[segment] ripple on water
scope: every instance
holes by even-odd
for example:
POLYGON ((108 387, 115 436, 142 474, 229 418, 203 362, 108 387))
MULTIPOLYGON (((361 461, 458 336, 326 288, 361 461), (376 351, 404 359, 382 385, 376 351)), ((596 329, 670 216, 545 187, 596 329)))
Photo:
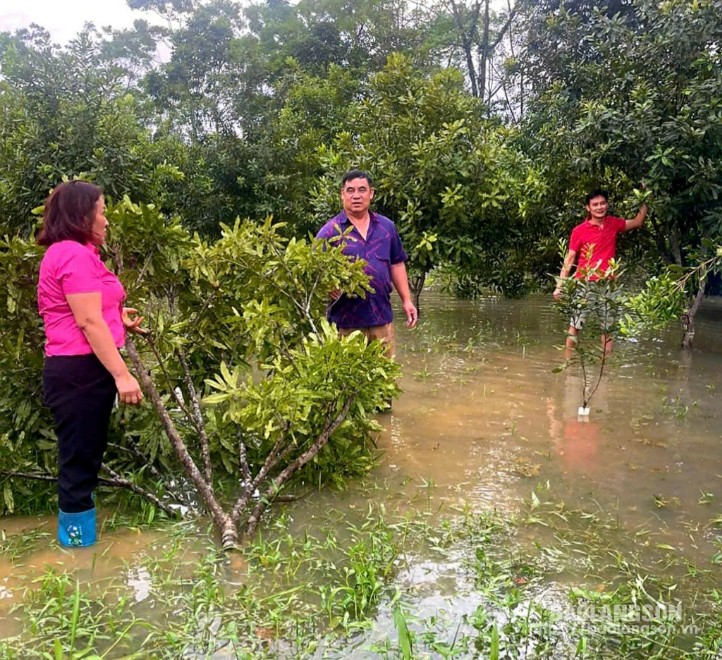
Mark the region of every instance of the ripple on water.
MULTIPOLYGON (((520 301, 487 298, 472 302, 455 300, 432 293, 425 295, 420 328, 414 332, 399 327, 399 360, 403 366, 402 395, 390 413, 379 418, 385 429, 378 441, 384 456, 371 478, 379 487, 355 491, 317 493, 292 506, 294 530, 306 530, 327 522, 330 510, 339 509, 339 526, 344 528, 349 512, 365 510, 370 500, 395 511, 444 516, 466 504, 477 509, 494 508, 514 513, 527 506, 533 494, 547 488, 569 509, 589 510, 613 516, 619 527, 614 538, 620 551, 634 548, 637 530, 648 529, 658 541, 675 548, 691 561, 708 559, 721 533, 711 522, 722 498, 722 466, 719 441, 719 393, 722 389, 722 303, 713 300, 702 312, 695 351, 680 352, 674 331, 657 338, 618 343, 606 375, 593 398, 588 422, 577 418, 583 380, 577 367, 553 374, 565 358, 557 346, 563 342, 565 322, 554 311, 547 297, 537 296, 520 301), (689 542, 692 530, 703 530, 703 543, 689 542)), ((10 537, 30 528, 44 533, 32 550, 11 561, 0 561, 0 610, 4 636, 13 633, 18 623, 5 616, 26 576, 50 568, 69 569, 88 580, 101 580, 124 570, 126 583, 136 602, 150 608, 152 589, 150 569, 134 558, 153 544, 155 532, 105 532, 95 552, 65 553, 46 541, 53 535, 54 519, 4 518, 1 524, 10 537)), ((399 572, 399 583, 415 590, 419 613, 455 619, 476 609, 481 598, 460 566, 460 558, 452 553, 445 555, 411 555, 399 572)), ((566 587, 587 569, 580 565, 578 574, 572 572, 524 597, 541 599, 548 608, 565 602, 566 587)), ((379 641, 394 629, 390 608, 381 607, 378 622, 379 641)), ((528 542, 543 540, 543 531, 536 529, 528 542)), ((443 629, 453 636, 454 625, 443 629)))

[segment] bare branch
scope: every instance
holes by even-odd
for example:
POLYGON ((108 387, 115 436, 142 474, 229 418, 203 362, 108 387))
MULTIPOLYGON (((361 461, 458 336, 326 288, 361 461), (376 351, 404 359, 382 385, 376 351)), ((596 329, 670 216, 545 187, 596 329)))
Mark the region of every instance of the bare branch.
POLYGON ((223 546, 227 548, 237 543, 238 533, 229 515, 224 511, 215 496, 212 485, 206 482, 194 461, 162 401, 161 397, 139 357, 138 351, 132 339, 128 339, 126 346, 143 389, 157 412, 173 448, 187 475, 193 482, 204 504, 211 515, 217 528, 221 531, 223 546))
POLYGON ((239 522, 242 514, 253 494, 279 462, 292 451, 293 447, 292 443, 286 443, 287 427, 281 434, 266 459, 258 474, 251 481, 234 506, 231 517, 235 524, 239 522))
POLYGON ((162 476, 155 466, 150 463, 145 455, 135 447, 128 447, 115 443, 109 442, 107 446, 116 450, 116 451, 129 453, 136 457, 144 466, 148 467, 150 473, 157 478, 161 480, 162 476))
POLYGON ((134 483, 122 477, 107 465, 103 463, 101 467, 111 475, 112 480, 104 479, 105 485, 110 485, 126 489, 131 491, 147 500, 171 517, 178 517, 181 515, 179 511, 162 502, 158 497, 134 483))
POLYGON ((467 31, 462 20, 462 13, 454 0, 449 0, 451 6, 452 12, 461 42, 465 57, 472 89, 472 96, 477 97, 483 94, 483 87, 480 91, 477 81, 477 75, 472 56, 473 36, 478 27, 478 22, 481 5, 481 0, 476 1, 472 10, 470 25, 467 31))
POLYGON ((143 265, 136 279, 136 283, 142 282, 150 265, 153 252, 151 251, 147 256, 143 265))
POLYGON ((152 335, 149 334, 144 336, 153 353, 166 381, 169 390, 175 402, 189 421, 193 422, 194 419, 192 414, 185 405, 185 403, 179 395, 173 382, 165 367, 165 365, 156 345, 152 335))
MULTIPOLYGON (((171 517, 176 517, 180 515, 178 511, 160 501, 156 496, 133 483, 121 477, 106 465, 103 463, 102 467, 107 470, 113 479, 99 478, 99 485, 127 489, 139 495, 153 504, 153 505, 162 510, 171 517)), ((53 483, 57 482, 57 477, 49 474, 17 472, 11 471, 2 471, 0 476, 8 478, 15 478, 53 483)))
POLYGON ((57 482, 57 477, 50 475, 35 473, 29 473, 9 471, 0 471, 0 477, 11 478, 18 478, 49 482, 57 482))
POLYGON ((209 484, 212 483, 212 468, 210 454, 210 445, 202 413, 200 408, 200 404, 187 361, 180 349, 176 349, 175 353, 183 370, 186 385, 191 402, 192 410, 192 417, 195 421, 196 428, 198 432, 199 437, 204 468, 204 477, 209 484))
POLYGON ((243 437, 243 430, 239 425, 237 428, 237 436, 239 448, 239 461, 242 479, 244 484, 248 487, 250 487, 252 480, 250 469, 248 462, 246 446, 243 437))
POLYGON ((489 49, 493 51, 499 44, 503 38, 505 34, 510 27, 516 14, 517 9, 515 4, 515 6, 511 8, 509 14, 505 23, 500 30, 494 42, 490 44, 489 49))
POLYGON ((345 419, 356 397, 348 398, 335 418, 329 421, 326 427, 308 450, 289 465, 274 479, 256 505, 247 522, 245 534, 250 535, 255 531, 261 516, 273 498, 287 481, 302 467, 312 460, 327 443, 332 435, 345 419))
POLYGON ((167 481, 157 468, 153 464, 149 462, 148 457, 132 445, 127 447, 116 443, 112 443, 108 442, 108 447, 115 449, 116 451, 129 453, 136 457, 148 470, 152 476, 159 480, 164 481, 164 488, 175 500, 180 502, 188 499, 182 494, 168 487, 167 481))

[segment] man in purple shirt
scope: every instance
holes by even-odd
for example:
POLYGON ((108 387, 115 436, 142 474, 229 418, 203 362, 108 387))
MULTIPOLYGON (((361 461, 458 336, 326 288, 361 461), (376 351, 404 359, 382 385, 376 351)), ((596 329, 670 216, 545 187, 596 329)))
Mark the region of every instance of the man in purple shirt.
POLYGON ((341 335, 347 335, 356 330, 361 331, 369 341, 378 339, 386 343, 388 356, 394 356, 395 340, 390 296, 393 286, 400 295, 408 327, 415 327, 418 317, 416 308, 412 303, 405 264, 407 258, 394 223, 386 217, 369 210, 374 194, 373 182, 368 174, 359 170, 351 170, 342 177, 341 198, 344 210, 325 224, 318 233, 318 238, 328 240, 330 245, 341 245, 343 253, 354 259, 363 259, 367 263, 365 270, 374 291, 364 298, 348 296, 340 292, 333 292, 327 315, 329 320, 335 323, 341 335))

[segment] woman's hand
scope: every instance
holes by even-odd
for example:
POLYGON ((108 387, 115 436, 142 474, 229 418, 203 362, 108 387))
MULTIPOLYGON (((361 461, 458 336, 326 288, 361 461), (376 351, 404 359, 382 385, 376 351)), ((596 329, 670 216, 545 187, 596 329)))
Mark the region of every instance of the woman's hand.
POLYGON ((115 379, 115 383, 118 391, 119 401, 122 403, 132 405, 139 405, 143 399, 143 395, 137 380, 129 372, 115 379))
POLYGON ((149 332, 147 329, 139 327, 145 317, 141 316, 136 316, 138 313, 138 309, 123 307, 122 312, 122 320, 126 330, 134 333, 143 335, 149 332))

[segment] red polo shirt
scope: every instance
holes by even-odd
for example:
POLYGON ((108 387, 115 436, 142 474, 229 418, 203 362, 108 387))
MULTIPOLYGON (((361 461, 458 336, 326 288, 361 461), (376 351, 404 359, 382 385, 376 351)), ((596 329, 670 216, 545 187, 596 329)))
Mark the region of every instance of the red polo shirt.
MULTIPOLYGON (((616 251, 616 241, 618 233, 625 231, 626 227, 626 220, 612 216, 606 216, 601 226, 592 223, 587 219, 572 230, 569 248, 577 253, 578 259, 575 277, 580 278, 590 269, 598 268, 603 272, 607 270, 609 261, 615 257, 616 251)), ((598 279, 599 275, 592 275, 589 279, 594 280, 598 279)))

